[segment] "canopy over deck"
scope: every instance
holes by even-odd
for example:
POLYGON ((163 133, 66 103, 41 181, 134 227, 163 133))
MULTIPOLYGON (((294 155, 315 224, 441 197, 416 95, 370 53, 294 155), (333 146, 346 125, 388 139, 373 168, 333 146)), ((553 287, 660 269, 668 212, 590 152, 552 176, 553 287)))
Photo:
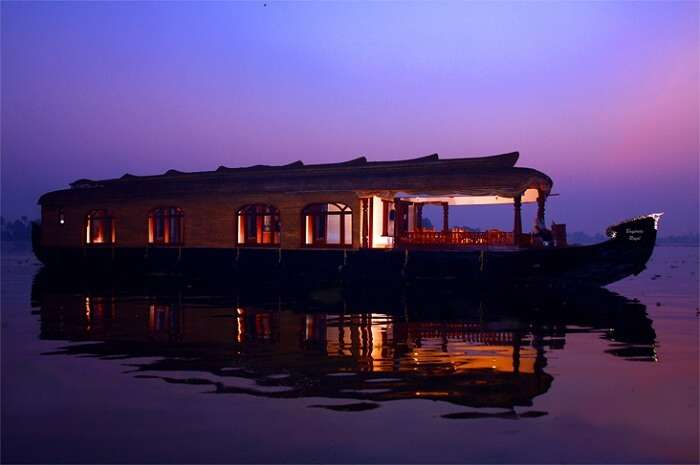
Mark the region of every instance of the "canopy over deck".
MULTIPOLYGON (((443 195, 433 195, 424 193, 416 195, 400 193, 395 196, 404 201, 416 204, 436 204, 453 206, 484 205, 514 204, 515 199, 512 197, 493 195, 461 195, 457 194, 443 195)), ((529 188, 523 192, 520 200, 521 204, 532 203, 536 203, 539 198, 539 191, 534 188, 529 188)))
POLYGON ((120 178, 96 181, 84 179, 73 182, 70 189, 47 193, 38 200, 40 204, 56 204, 82 200, 86 197, 93 199, 124 199, 208 193, 232 194, 239 193, 293 193, 335 191, 353 191, 365 195, 379 195, 391 197, 399 193, 416 196, 495 196, 512 198, 521 195, 529 189, 536 189, 548 195, 553 183, 547 175, 534 169, 515 167, 519 154, 513 153, 486 157, 441 159, 435 154, 420 158, 397 161, 369 162, 363 157, 341 163, 306 165, 300 161, 280 166, 268 166, 260 165, 243 168, 220 167, 214 171, 186 173, 170 170, 161 175, 149 176, 137 176, 126 174, 120 178))

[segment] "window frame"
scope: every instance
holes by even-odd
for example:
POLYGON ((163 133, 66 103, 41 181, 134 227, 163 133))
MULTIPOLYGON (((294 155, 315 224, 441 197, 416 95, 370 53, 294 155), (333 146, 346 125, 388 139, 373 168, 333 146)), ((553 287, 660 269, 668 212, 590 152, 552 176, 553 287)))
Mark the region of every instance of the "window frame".
POLYGON ((91 209, 87 214, 86 213, 83 232, 84 234, 84 245, 92 247, 98 247, 103 246, 110 247, 115 245, 116 241, 116 235, 115 218, 111 210, 104 208, 91 209), (109 230, 107 234, 103 233, 107 240, 100 242, 95 242, 92 236, 93 229, 93 224, 96 219, 107 223, 102 227, 106 230, 109 230), (98 213, 102 213, 102 215, 97 216, 98 213))
POLYGON ((345 249, 353 247, 353 212, 350 206, 341 202, 330 201, 326 202, 317 202, 306 205, 301 211, 301 246, 305 248, 316 248, 345 249), (339 244, 327 244, 328 232, 328 216, 340 216, 339 244), (319 241, 315 238, 316 222, 319 217, 325 218, 325 232, 323 241, 319 241), (340 211, 325 211, 314 212, 312 209, 329 205, 335 205, 340 211), (307 217, 311 218, 312 223, 310 228, 312 235, 311 243, 307 243, 307 217), (349 243, 346 242, 345 227, 346 216, 350 218, 349 239, 349 243))
POLYGON ((256 203, 244 205, 237 209, 234 220, 234 242, 237 247, 267 247, 276 248, 281 246, 281 231, 282 227, 280 219, 280 210, 275 206, 270 204, 256 203), (255 241, 249 240, 248 229, 248 219, 251 215, 250 209, 255 209, 254 214, 256 226, 255 227, 255 241), (268 243, 263 243, 265 217, 271 217, 271 233, 272 241, 268 243), (239 242, 241 229, 243 227, 243 242, 239 242))
POLYGON ((147 218, 147 245, 150 247, 182 247, 185 243, 185 239, 184 235, 185 231, 185 214, 182 208, 174 206, 161 206, 150 209, 147 218), (157 213, 162 211, 165 212, 162 216, 163 220, 163 239, 156 239, 156 221, 157 213), (174 219, 178 219, 178 227, 179 241, 175 242, 171 240, 171 235, 172 231, 170 222, 174 219), (174 209, 175 213, 170 212, 174 209))
POLYGON ((395 234, 389 232, 389 228, 390 224, 393 220, 390 219, 392 209, 394 202, 393 200, 381 199, 382 203, 382 230, 381 237, 393 237, 395 234))

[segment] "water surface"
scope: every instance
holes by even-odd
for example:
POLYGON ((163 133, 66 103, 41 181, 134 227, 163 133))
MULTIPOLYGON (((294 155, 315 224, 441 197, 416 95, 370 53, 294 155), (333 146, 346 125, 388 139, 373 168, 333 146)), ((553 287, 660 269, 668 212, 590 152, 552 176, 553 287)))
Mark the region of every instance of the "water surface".
POLYGON ((58 280, 39 273, 40 267, 26 250, 5 249, 2 266, 2 462, 382 462, 698 462, 698 248, 658 247, 647 271, 602 290, 581 295, 479 295, 420 289, 406 292, 381 292, 363 296, 332 290, 314 290, 301 297, 261 292, 203 290, 187 283, 168 285, 148 283, 140 287, 58 280))

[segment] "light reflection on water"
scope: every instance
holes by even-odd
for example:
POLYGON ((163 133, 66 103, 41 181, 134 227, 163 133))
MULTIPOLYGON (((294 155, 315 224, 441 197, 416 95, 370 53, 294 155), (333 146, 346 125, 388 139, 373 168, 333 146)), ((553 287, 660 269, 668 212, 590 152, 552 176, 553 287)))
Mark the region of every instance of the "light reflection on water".
MULTIPOLYGON (((132 363, 139 377, 159 378, 167 382, 212 387, 210 392, 286 398, 315 397, 344 400, 348 405, 328 404, 327 408, 353 411, 378 408, 385 400, 428 399, 476 408, 513 408, 531 406, 534 398, 548 391, 555 379, 546 370, 548 352, 564 348, 568 332, 592 332, 610 341, 608 353, 628 359, 655 362, 655 333, 644 306, 606 290, 589 291, 586 295, 543 293, 509 296, 466 294, 447 288, 423 288, 388 294, 385 299, 359 300, 340 289, 322 291, 323 300, 314 299, 314 290, 300 298, 284 301, 281 295, 259 301, 239 294, 204 296, 190 286, 162 285, 143 296, 113 283, 77 293, 51 286, 50 278, 39 275, 33 292, 39 309, 42 339, 74 342, 46 355, 64 354, 99 357, 103 359, 157 357, 156 361, 132 363), (241 386, 241 378, 254 381, 241 386)), ((548 412, 529 412, 533 418, 548 412)), ((484 415, 445 418, 480 418, 484 415)))
POLYGON ((36 269, 3 260, 3 461, 127 461, 212 462, 348 461, 435 462, 542 462, 551 461, 656 462, 697 461, 697 296, 680 276, 697 268, 697 250, 684 269, 672 254, 658 257, 649 271, 615 287, 622 295, 604 289, 579 295, 554 294, 482 295, 454 290, 416 289, 399 292, 346 292, 324 289, 291 296, 270 292, 203 289, 188 284, 125 286, 118 284, 36 278, 32 290, 33 316, 27 295, 36 269), (250 445, 250 441, 271 434, 276 438, 277 448, 250 445), (237 436, 218 436, 235 420, 237 436), (169 450, 155 448, 154 443, 177 438, 169 450), (50 420, 32 421, 46 411, 56 412, 50 420), (357 448, 364 433, 375 439, 357 448), (41 436, 42 448, 29 446, 41 436), (317 440, 330 445, 314 449, 317 440), (345 441, 333 442, 340 433, 345 441))

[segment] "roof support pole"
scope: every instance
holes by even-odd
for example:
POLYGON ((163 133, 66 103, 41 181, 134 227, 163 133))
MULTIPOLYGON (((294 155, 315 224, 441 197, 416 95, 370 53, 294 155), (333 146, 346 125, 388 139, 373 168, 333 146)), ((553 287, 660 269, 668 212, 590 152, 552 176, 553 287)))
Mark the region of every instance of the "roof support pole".
POLYGON ((520 240, 520 236, 522 233, 521 208, 521 195, 518 195, 513 198, 514 206, 514 220, 513 237, 514 245, 518 247, 520 240))
POLYGON ((369 199, 366 198, 361 199, 362 211, 362 241, 361 243, 363 248, 369 248, 369 199))
POLYGON ((447 202, 442 202, 443 212, 443 225, 442 229, 443 233, 447 234, 449 227, 449 206, 447 202))
POLYGON ((423 227, 422 226, 422 214, 423 204, 417 203, 416 203, 414 209, 415 217, 414 222, 416 231, 422 231, 423 227))
POLYGON ((395 246, 400 244, 403 233, 403 207, 402 202, 398 197, 394 199, 394 212, 395 210, 394 219, 394 242, 395 246))
POLYGON ((537 206, 537 217, 536 219, 538 224, 545 224, 545 209, 546 195, 541 191, 538 191, 537 206))

